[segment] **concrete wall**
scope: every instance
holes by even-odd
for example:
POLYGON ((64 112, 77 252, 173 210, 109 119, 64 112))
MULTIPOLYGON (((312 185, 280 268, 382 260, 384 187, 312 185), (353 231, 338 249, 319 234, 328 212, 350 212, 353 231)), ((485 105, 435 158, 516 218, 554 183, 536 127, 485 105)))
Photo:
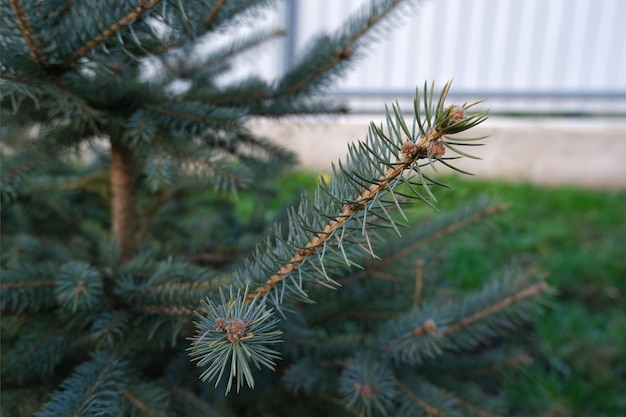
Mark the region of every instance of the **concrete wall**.
MULTIPOLYGON (((483 160, 462 159, 456 165, 475 174, 481 179, 496 178, 550 185, 570 184, 589 188, 626 190, 626 119, 574 118, 511 118, 491 117, 482 125, 466 133, 466 137, 489 135, 484 146, 470 149, 483 160)), ((281 121, 257 120, 250 123, 255 133, 265 136, 298 154, 303 168, 321 172, 329 172, 332 162, 345 157, 348 142, 365 139, 370 120, 380 124, 384 119, 383 115, 341 117, 336 119, 281 121)))

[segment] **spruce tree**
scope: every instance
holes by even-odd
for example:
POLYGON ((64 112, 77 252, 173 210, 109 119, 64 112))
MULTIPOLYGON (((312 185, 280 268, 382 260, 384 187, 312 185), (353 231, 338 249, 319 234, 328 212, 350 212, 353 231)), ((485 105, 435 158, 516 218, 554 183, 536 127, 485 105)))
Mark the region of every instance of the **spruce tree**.
POLYGON ((233 58, 282 34, 282 30, 260 31, 238 38, 206 55, 195 54, 198 43, 263 18, 261 12, 275 2, 227 0, 187 1, 152 0, 50 1, 1 0, 2 187, 2 416, 248 416, 365 415, 421 416, 514 414, 497 394, 497 371, 517 365, 524 354, 506 348, 505 337, 533 318, 548 287, 535 272, 513 267, 497 274, 482 289, 467 293, 455 289, 453 280, 438 274, 438 250, 447 238, 504 209, 479 199, 456 212, 415 223, 404 213, 411 203, 436 207, 435 188, 445 186, 424 167, 453 166, 456 158, 472 157, 460 147, 478 144, 477 139, 455 136, 486 120, 486 113, 473 111, 472 104, 447 104, 448 83, 438 93, 427 83, 417 91, 410 118, 396 104, 386 108, 386 119, 370 125, 368 136, 350 147, 348 156, 334 166, 332 178, 271 219, 266 208, 274 188, 296 163, 294 155, 247 129, 249 118, 336 113, 343 108, 319 95, 376 39, 418 1, 374 0, 344 23, 337 32, 313 38, 294 65, 272 83, 254 76, 225 85, 219 78, 231 70, 233 58), (236 208, 244 198, 254 198, 255 212, 245 217, 236 208), (158 69, 158 76, 145 78, 146 64, 158 69))

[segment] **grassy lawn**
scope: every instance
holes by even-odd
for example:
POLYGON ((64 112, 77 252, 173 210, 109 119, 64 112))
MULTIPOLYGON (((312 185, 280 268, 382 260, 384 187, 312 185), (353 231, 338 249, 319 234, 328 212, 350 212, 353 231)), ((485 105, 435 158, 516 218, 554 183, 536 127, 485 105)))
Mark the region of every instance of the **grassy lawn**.
MULTIPOLYGON (((550 416, 626 416, 626 292, 626 192, 597 192, 566 187, 558 188, 543 188, 526 184, 514 184, 496 181, 465 180, 451 178, 445 181, 455 189, 435 189, 440 211, 450 210, 480 195, 486 195, 495 202, 509 203, 509 209, 488 221, 486 226, 475 232, 456 235, 446 241, 446 275, 458 280, 461 286, 472 288, 513 259, 531 263, 547 274, 548 282, 558 291, 551 308, 536 324, 533 338, 526 343, 535 362, 525 368, 522 379, 518 373, 507 384, 511 401, 527 404, 551 404, 550 416)), ((304 173, 296 173, 283 180, 281 188, 269 209, 277 210, 280 204, 305 190, 310 190, 315 186, 316 176, 304 173)), ((430 208, 410 209, 411 216, 436 215, 430 208)), ((253 210, 253 204, 242 199, 242 214, 253 210)))
POLYGON ((471 284, 511 258, 529 259, 548 274, 548 282, 559 291, 552 308, 536 325, 536 337, 530 345, 539 361, 527 369, 527 383, 519 390, 520 384, 513 384, 512 396, 523 402, 548 401, 553 403, 553 415, 626 416, 626 277, 626 193, 586 191, 569 187, 549 188, 502 182, 462 181, 455 179, 448 182, 456 189, 439 191, 440 209, 446 210, 480 193, 484 193, 494 200, 509 203, 509 209, 495 220, 497 227, 480 234, 478 239, 452 244, 451 255, 458 262, 448 262, 460 276, 471 284))

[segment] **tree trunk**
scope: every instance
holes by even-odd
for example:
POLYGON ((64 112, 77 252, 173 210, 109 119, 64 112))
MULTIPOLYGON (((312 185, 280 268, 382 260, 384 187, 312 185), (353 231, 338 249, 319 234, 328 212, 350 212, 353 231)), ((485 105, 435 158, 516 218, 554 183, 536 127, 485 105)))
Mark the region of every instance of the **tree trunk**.
POLYGON ((124 262, 133 257, 136 249, 136 225, 134 201, 134 164, 132 151, 125 146, 112 139, 111 140, 111 164, 110 177, 112 197, 112 230, 113 236, 119 244, 121 249, 121 261, 124 262))

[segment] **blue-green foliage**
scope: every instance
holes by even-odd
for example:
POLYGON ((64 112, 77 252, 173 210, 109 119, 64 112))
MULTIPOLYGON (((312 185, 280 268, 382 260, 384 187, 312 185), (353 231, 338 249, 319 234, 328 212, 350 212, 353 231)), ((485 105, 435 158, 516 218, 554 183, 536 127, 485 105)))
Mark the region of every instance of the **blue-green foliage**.
POLYGON ((51 319, 41 319, 36 322, 25 319, 19 319, 3 318, 3 340, 11 343, 12 350, 4 350, 2 358, 2 376, 5 381, 9 380, 22 382, 34 377, 44 378, 51 376, 59 364, 73 348, 79 345, 77 337, 76 328, 70 325, 62 327, 51 319))
POLYGON ((210 300, 201 300, 201 311, 207 312, 208 317, 198 313, 197 332, 191 340, 190 354, 200 367, 207 367, 199 377, 203 380, 217 380, 216 385, 224 378, 228 378, 226 392, 230 391, 232 382, 236 380, 238 392, 244 381, 251 388, 255 388, 250 363, 258 369, 262 366, 274 369, 279 356, 273 345, 281 341, 278 336, 282 333, 276 328, 277 320, 273 316, 273 310, 266 307, 265 301, 256 298, 250 303, 246 303, 247 291, 243 294, 231 292, 228 301, 221 292, 221 304, 216 304, 210 300))
POLYGON ((40 311, 49 309, 55 305, 56 301, 54 295, 54 281, 53 277, 56 276, 58 268, 53 263, 45 263, 43 264, 34 264, 3 269, 0 272, 5 291, 3 291, 0 303, 2 310, 8 310, 20 313, 26 310, 40 311), (49 277, 46 283, 41 283, 41 277, 49 277))
POLYGON ((120 393, 125 387, 126 380, 123 369, 125 364, 107 355, 97 355, 89 361, 78 366, 72 375, 60 384, 60 389, 54 393, 51 400, 40 411, 34 414, 38 417, 69 416, 77 415, 86 416, 118 416, 124 400, 120 393))
POLYGON ((356 409, 363 415, 367 416, 376 415, 387 415, 392 413, 394 409, 394 404, 397 400, 398 392, 394 381, 395 377, 393 371, 385 365, 362 354, 348 360, 340 378, 338 390, 343 397, 347 407, 356 409))
POLYGON ((70 261, 61 267, 56 280, 55 287, 55 293, 58 304, 62 307, 74 313, 80 310, 88 310, 98 308, 100 303, 103 299, 103 282, 102 277, 98 270, 86 263, 81 261, 70 261))
POLYGON ((457 293, 450 279, 441 279, 439 247, 425 247, 495 212, 481 203, 438 220, 407 228, 409 203, 435 207, 435 188, 445 186, 423 169, 469 156, 460 146, 475 143, 451 136, 480 124, 487 115, 447 104, 448 83, 436 97, 433 86, 418 90, 410 123, 396 104, 387 109, 384 123, 371 124, 367 139, 350 146, 347 158, 336 164, 331 177, 289 209, 267 215, 277 178, 295 163, 295 155, 248 129, 250 117, 332 113, 343 108, 319 96, 402 14, 419 0, 372 0, 334 32, 316 36, 286 72, 271 82, 254 75, 225 86, 221 79, 231 71, 236 57, 284 33, 279 28, 260 29, 241 37, 235 29, 255 26, 272 0, 153 0, 0 1, 0 92, 3 142, 0 169, 1 219, 2 415, 71 416, 104 416, 363 415, 490 414, 474 404, 490 406, 496 391, 492 381, 445 377, 441 369, 463 356, 479 367, 507 364, 511 355, 497 344, 540 310, 536 300, 548 288, 533 275, 514 270, 472 294, 457 293), (197 52, 199 42, 209 42, 226 34, 234 37, 204 55, 197 52), (109 211, 134 218, 120 234, 118 218, 109 211), (243 217, 239 203, 252 204, 243 217), (122 189, 129 205, 118 205, 122 189))

